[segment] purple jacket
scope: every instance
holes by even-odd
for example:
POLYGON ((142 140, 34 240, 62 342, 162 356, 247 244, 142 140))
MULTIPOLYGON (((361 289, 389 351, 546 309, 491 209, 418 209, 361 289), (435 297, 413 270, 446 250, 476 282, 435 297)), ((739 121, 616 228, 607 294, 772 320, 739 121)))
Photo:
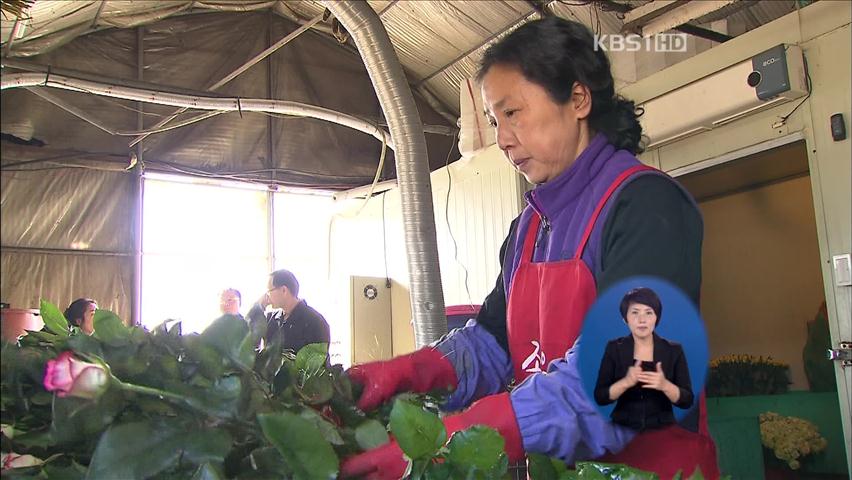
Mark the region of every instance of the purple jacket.
MULTIPOLYGON (((557 457, 568 463, 620 451, 635 435, 634 431, 612 423, 602 415, 584 393, 578 370, 576 345, 562 357, 550 363, 547 372, 534 374, 512 391, 511 397, 526 452, 557 457)), ((532 215, 537 212, 543 216, 533 260, 537 262, 557 261, 571 258, 593 211, 605 191, 621 172, 640 163, 630 152, 615 149, 602 134, 598 134, 570 167, 556 178, 525 194, 528 206, 521 214, 515 236, 509 237, 503 271, 504 290, 508 293, 532 215)), ((486 329, 471 320, 465 328, 453 332, 436 345, 454 365, 460 383, 445 407, 448 411, 465 407, 483 396, 503 391, 512 378, 511 362, 506 352, 486 329)), ((593 230, 582 258, 595 277, 600 270, 600 237, 612 200, 604 207, 593 230)), ((613 193, 613 199, 633 179, 629 179, 613 193)), ((636 176, 646 174, 659 175, 654 172, 642 172, 636 176)))

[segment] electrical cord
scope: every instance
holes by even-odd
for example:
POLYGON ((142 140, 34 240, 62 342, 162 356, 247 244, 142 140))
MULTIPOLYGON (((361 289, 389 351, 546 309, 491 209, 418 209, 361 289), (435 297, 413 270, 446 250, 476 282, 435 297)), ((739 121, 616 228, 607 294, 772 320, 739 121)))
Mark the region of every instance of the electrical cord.
POLYGON ((453 244, 454 256, 454 260, 462 269, 464 273, 464 285, 470 306, 473 308, 472 296, 470 292, 469 283, 469 272, 465 265, 459 258, 459 253, 458 244, 452 230, 449 218, 449 202, 452 185, 452 177, 449 165, 449 161, 453 150, 453 146, 457 140, 459 133, 455 133, 452 142, 445 161, 445 168, 447 172, 448 184, 445 205, 444 215, 448 231, 453 244))
POLYGON ((805 71, 806 76, 806 80, 807 94, 787 115, 781 116, 779 121, 775 122, 772 126, 772 128, 779 128, 785 125, 789 117, 792 116, 795 111, 811 96, 812 90, 812 83, 807 63, 807 59, 803 56, 803 60, 805 71))

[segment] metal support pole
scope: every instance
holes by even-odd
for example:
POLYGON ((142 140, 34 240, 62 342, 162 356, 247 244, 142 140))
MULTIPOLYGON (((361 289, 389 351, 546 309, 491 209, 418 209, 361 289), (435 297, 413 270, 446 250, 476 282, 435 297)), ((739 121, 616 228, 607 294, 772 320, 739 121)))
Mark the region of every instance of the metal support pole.
MULTIPOLYGON (((271 273, 275 268, 275 258, 276 254, 275 241, 275 191, 268 187, 266 196, 267 202, 267 242, 268 268, 271 273)), ((271 115, 267 117, 267 155, 265 167, 269 169, 271 182, 274 185, 277 178, 277 173, 274 167, 277 162, 274 138, 274 119, 271 115)), ((267 71, 267 99, 273 99, 273 80, 274 76, 271 56, 266 57, 267 71)), ((273 18, 271 14, 268 18, 267 45, 271 47, 272 35, 273 18)))
MULTIPOLYGON (((144 167, 142 141, 135 146, 135 153, 137 160, 135 171, 134 219, 133 231, 134 251, 133 285, 131 291, 131 325, 142 325, 141 311, 142 295, 142 244, 144 185, 143 174, 144 167)), ((137 41, 137 80, 142 80, 144 68, 144 38, 143 27, 136 27, 137 41)), ((143 103, 138 101, 136 105, 138 110, 137 119, 137 130, 144 130, 143 103)))

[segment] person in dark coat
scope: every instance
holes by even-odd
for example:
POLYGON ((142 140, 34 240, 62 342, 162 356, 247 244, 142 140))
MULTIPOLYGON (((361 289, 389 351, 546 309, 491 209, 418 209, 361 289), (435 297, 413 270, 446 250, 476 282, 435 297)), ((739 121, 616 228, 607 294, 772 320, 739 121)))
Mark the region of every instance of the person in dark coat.
POLYGON ((620 312, 630 331, 629 335, 609 341, 602 358, 595 390, 595 400, 600 406, 617 402, 611 414, 613 421, 637 430, 657 428, 675 423, 672 405, 685 409, 691 406, 694 399, 686 357, 680 344, 661 337, 654 332, 662 316, 662 304, 656 293, 648 288, 638 288, 628 291, 620 303, 620 312))
POLYGON ((288 270, 282 269, 270 273, 267 292, 254 304, 248 314, 248 320, 252 331, 257 333, 262 342, 260 346, 274 344, 280 345, 281 349, 297 352, 304 346, 314 343, 330 343, 330 329, 324 317, 299 297, 299 283, 294 274, 288 270), (266 315, 265 308, 271 305, 274 310, 266 315))

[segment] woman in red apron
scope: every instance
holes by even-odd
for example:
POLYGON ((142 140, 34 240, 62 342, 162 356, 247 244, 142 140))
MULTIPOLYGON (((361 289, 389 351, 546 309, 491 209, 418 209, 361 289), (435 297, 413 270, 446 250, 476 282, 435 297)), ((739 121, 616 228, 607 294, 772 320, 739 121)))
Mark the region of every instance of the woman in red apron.
MULTIPOLYGON (((497 131, 498 144, 514 167, 537 187, 526 195, 528 206, 513 223, 501 250, 502 273, 475 319, 428 348, 387 361, 354 366, 349 375, 365 387, 358 406, 369 410, 401 391, 422 391, 449 387, 454 390, 444 410, 467 410, 443 418, 448 434, 479 423, 494 427, 504 436, 510 461, 521 460, 525 453, 542 453, 569 462, 594 459, 625 463, 670 479, 678 470, 690 475, 699 466, 706 478, 718 478, 714 444, 707 433, 703 404, 686 423, 640 433, 605 419, 584 394, 577 367, 576 346, 584 318, 599 292, 622 279, 637 275, 656 275, 678 286, 698 304, 703 223, 694 201, 679 185, 665 175, 640 163, 634 155, 640 151, 641 128, 632 103, 616 96, 608 60, 584 25, 553 17, 525 24, 485 51, 478 75, 488 116, 497 131), (512 381, 518 385, 508 393, 506 388, 512 381)), ((381 479, 400 478, 407 464, 394 441, 344 461, 342 475, 381 479)))

